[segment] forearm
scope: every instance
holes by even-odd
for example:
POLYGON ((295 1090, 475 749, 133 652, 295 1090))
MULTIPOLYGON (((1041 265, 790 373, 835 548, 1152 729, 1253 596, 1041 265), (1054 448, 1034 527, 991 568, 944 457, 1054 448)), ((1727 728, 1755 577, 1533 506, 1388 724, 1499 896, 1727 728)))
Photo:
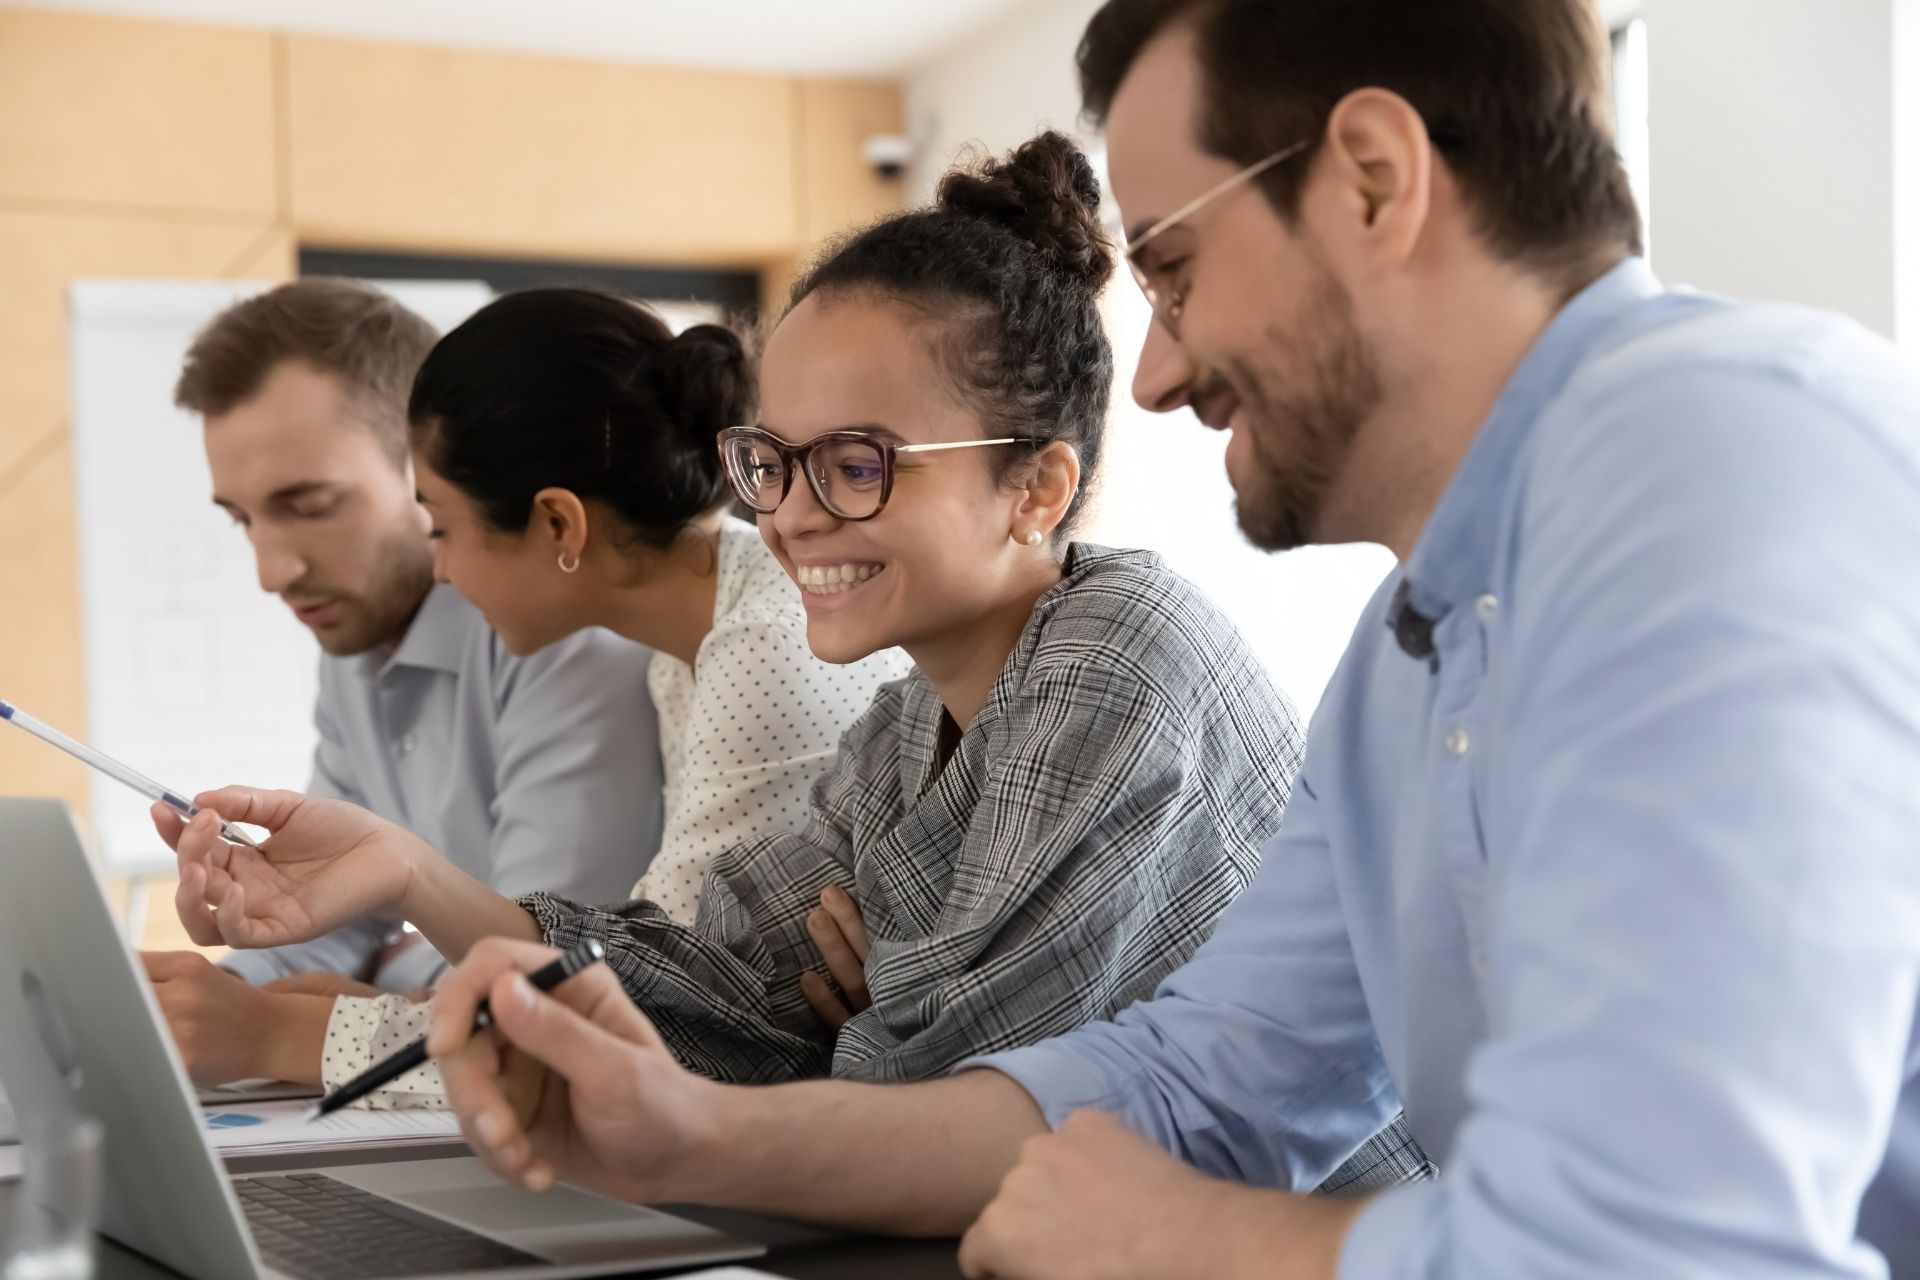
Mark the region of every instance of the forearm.
POLYGON ((322 1060, 328 1024, 335 1000, 329 996, 271 993, 272 1003, 256 1072, 259 1077, 318 1086, 322 1080, 322 1060))
POLYGON ((923 1236, 959 1235, 979 1213, 1017 1159, 1022 1142, 1047 1130, 1040 1112, 1021 1086, 995 1071, 972 1071, 952 1078, 911 1085, 867 1085, 822 1081, 770 1087, 714 1086, 714 1126, 690 1159, 688 1198, 715 1205, 781 1215, 856 1230, 923 1236))
POLYGON ((458 963, 478 940, 495 935, 533 943, 544 940, 535 920, 517 904, 442 857, 432 857, 412 869, 400 906, 403 915, 449 963, 458 963))
POLYGON ((1337 1280, 1342 1247, 1348 1229, 1368 1203, 1368 1198, 1311 1197, 1214 1181, 1208 1204, 1183 1233, 1164 1235, 1159 1242, 1167 1251, 1151 1274, 1220 1276, 1221 1280, 1337 1280))

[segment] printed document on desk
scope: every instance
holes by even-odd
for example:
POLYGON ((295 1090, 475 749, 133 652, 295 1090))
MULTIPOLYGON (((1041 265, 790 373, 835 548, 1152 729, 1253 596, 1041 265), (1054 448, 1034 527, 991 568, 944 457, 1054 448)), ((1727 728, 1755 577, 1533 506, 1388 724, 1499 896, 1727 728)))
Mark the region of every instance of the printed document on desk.
POLYGON ((450 1111, 432 1110, 371 1111, 346 1109, 309 1122, 304 1117, 310 1105, 303 1101, 279 1102, 206 1108, 204 1114, 214 1147, 224 1156, 247 1155, 285 1155, 329 1151, 360 1150, 457 1142, 461 1139, 456 1117, 450 1111))

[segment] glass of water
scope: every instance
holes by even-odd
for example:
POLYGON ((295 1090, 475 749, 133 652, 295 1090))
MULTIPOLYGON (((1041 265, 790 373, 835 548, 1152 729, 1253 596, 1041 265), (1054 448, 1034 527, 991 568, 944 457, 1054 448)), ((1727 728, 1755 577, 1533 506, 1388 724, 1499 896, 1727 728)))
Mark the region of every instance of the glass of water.
POLYGON ((11 1189, 11 1211, 4 1241, 4 1263, 0 1275, 5 1280, 91 1280, 95 1270, 95 1235, 97 1223, 103 1128, 96 1119, 73 1115, 41 1124, 21 1119, 22 1177, 11 1189))

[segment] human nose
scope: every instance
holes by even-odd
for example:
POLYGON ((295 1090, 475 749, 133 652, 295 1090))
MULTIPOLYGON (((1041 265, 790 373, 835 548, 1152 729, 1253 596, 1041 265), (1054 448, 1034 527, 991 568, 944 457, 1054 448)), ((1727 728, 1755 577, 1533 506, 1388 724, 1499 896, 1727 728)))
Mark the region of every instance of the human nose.
POLYGON ((1184 348, 1157 316, 1150 325, 1143 341, 1137 369, 1131 387, 1134 400, 1148 412, 1165 413, 1178 409, 1190 401, 1195 369, 1184 348))
POLYGON ((280 594, 302 578, 308 570, 304 559, 293 546, 270 532, 256 528, 249 532, 255 555, 258 581, 262 590, 271 594, 280 594))

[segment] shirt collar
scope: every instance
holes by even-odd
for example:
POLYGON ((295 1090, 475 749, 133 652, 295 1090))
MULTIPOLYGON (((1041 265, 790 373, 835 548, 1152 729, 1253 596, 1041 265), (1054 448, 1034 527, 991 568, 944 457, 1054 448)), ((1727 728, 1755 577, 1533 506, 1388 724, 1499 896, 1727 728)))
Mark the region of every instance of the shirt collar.
POLYGON ((471 625, 471 607, 451 586, 440 584, 433 587, 423 600, 397 647, 384 661, 370 654, 369 669, 379 673, 401 666, 458 674, 471 625))
POLYGON ((1562 390, 1604 330, 1635 305, 1662 292, 1661 286, 1642 258, 1630 257, 1584 289, 1559 312, 1524 358, 1492 408, 1417 541, 1387 625, 1399 631, 1405 623, 1398 606, 1404 601, 1424 617, 1428 625, 1486 590, 1503 500, 1515 462, 1543 408, 1562 390))

